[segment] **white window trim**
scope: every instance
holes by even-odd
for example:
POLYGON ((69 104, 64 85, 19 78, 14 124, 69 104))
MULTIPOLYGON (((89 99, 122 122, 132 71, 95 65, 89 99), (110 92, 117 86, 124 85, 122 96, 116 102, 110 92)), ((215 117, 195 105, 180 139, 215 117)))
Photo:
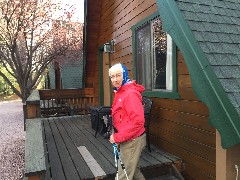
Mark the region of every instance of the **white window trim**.
POLYGON ((168 33, 167 36, 167 53, 166 68, 166 90, 172 91, 173 89, 173 69, 172 56, 173 58, 172 51, 172 39, 170 35, 168 33))

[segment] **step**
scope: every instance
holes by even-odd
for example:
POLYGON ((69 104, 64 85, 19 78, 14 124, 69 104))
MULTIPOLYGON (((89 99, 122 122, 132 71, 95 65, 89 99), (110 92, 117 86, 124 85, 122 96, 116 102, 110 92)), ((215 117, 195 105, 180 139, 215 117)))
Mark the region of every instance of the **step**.
POLYGON ((178 169, 177 169, 175 165, 171 164, 168 165, 160 166, 156 168, 156 167, 154 168, 142 171, 146 179, 147 180, 184 180, 183 176, 181 174, 178 169))
POLYGON ((172 175, 168 174, 169 175, 164 175, 156 177, 150 178, 145 179, 147 180, 178 180, 180 179, 172 175))

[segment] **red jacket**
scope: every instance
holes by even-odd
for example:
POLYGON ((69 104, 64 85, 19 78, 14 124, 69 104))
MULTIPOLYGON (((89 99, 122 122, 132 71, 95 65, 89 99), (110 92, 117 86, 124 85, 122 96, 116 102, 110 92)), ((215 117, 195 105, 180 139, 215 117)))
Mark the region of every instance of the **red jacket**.
POLYGON ((113 134, 114 140, 117 143, 128 141, 136 138, 142 134, 145 130, 144 125, 145 120, 144 117, 144 112, 142 104, 142 98, 141 94, 144 90, 144 86, 136 84, 134 80, 132 83, 129 83, 122 86, 116 91, 115 96, 112 107, 113 126, 115 127, 117 131, 113 134))

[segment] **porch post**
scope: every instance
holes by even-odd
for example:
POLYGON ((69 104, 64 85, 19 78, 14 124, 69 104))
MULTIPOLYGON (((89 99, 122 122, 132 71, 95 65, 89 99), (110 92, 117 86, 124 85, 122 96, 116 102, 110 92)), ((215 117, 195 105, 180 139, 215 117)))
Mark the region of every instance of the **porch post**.
POLYGON ((226 150, 221 147, 221 139, 220 135, 216 129, 216 180, 226 180, 226 173, 227 175, 226 168, 227 168, 226 165, 227 165, 226 158, 227 160, 226 155, 227 154, 226 150))
POLYGON ((238 168, 240 171, 240 144, 234 146, 228 149, 223 149, 221 145, 221 139, 220 135, 216 129, 216 180, 225 180, 236 179, 238 168))
POLYGON ((26 111, 26 119, 31 119, 40 117, 40 98, 38 90, 33 90, 33 92, 31 94, 28 98, 26 102, 26 107, 27 105, 26 109, 27 113, 26 111))

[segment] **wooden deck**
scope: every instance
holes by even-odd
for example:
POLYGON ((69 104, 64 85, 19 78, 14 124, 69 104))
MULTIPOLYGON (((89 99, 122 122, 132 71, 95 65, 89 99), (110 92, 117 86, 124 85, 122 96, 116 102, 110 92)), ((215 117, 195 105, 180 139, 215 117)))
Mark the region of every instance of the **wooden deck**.
MULTIPOLYGON (((94 136, 95 132, 91 127, 90 115, 83 115, 81 116, 69 116, 61 117, 43 118, 42 122, 44 139, 45 153, 47 168, 45 179, 62 180, 97 179, 114 179, 116 170, 114 164, 113 148, 109 141, 99 135, 95 138, 94 136), (88 151, 90 155, 86 153, 88 151)), ((152 144, 151 146, 152 150, 151 154, 147 149, 142 154, 140 161, 140 166, 146 178, 153 176, 153 174, 159 172, 159 168, 173 164, 179 164, 180 159, 172 155, 155 148, 152 144)))

